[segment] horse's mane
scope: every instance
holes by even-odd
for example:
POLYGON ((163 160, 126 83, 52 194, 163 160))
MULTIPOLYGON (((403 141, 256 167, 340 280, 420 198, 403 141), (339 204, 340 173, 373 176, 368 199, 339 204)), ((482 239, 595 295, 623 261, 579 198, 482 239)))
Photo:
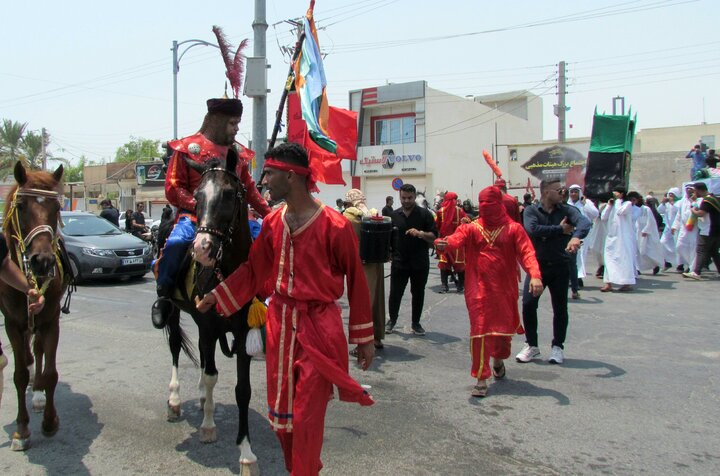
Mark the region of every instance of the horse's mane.
MULTIPOLYGON (((58 184, 55 180, 53 174, 45 171, 36 171, 26 170, 27 180, 25 184, 26 187, 44 190, 53 190, 57 188, 58 184)), ((6 197, 3 217, 7 218, 10 211, 15 193, 20 186, 16 183, 10 190, 6 197)), ((3 228, 9 230, 11 226, 11 220, 3 220, 3 228)))

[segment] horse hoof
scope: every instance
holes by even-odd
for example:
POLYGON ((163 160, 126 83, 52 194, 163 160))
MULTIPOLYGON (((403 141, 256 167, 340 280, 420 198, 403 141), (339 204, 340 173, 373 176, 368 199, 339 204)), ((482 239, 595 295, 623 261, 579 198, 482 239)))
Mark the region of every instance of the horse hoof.
POLYGON ((41 413, 44 411, 46 404, 46 398, 43 392, 39 391, 34 391, 32 401, 32 411, 36 413, 41 413))
POLYGON ((29 449, 31 445, 29 436, 25 438, 21 438, 15 434, 12 439, 11 446, 11 451, 25 451, 29 449))
POLYGON ((172 405, 168 403, 167 410, 167 421, 170 422, 175 422, 179 420, 181 416, 181 409, 180 405, 172 405))
POLYGON ((212 428, 201 428, 200 431, 201 431, 200 440, 203 443, 213 443, 217 441, 217 431, 216 427, 212 428))
POLYGON ((259 476, 260 474, 259 466, 258 465, 253 463, 253 464, 242 463, 242 460, 241 462, 241 476, 259 476))
POLYGON ((44 420, 41 426, 42 434, 46 437, 53 437, 57 432, 59 428, 59 419, 57 416, 48 422, 44 420))

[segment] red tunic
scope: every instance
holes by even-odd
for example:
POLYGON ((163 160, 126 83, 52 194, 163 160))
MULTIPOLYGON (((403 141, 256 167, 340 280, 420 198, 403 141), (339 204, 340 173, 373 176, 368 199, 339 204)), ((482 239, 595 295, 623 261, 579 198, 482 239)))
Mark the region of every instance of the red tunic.
POLYGON ((492 335, 512 336, 517 333, 523 333, 518 310, 518 292, 516 263, 520 264, 531 277, 540 279, 541 275, 532 244, 523 227, 515 222, 509 222, 502 226, 491 230, 484 230, 480 220, 467 224, 461 225, 454 234, 446 238, 448 242, 447 250, 453 250, 464 246, 466 250, 465 297, 471 323, 470 338, 492 335))
POLYGON ((502 199, 504 208, 505 207, 507 215, 514 221, 518 223, 522 224, 520 215, 519 204, 516 198, 505 193, 502 193, 502 199))
MULTIPOLYGON (((454 209, 451 207, 442 207, 438 212, 436 218, 436 224, 438 231, 439 237, 442 238, 452 235, 460 224, 462 219, 466 217, 466 213, 462 208, 455 205, 454 209)), ((449 271, 463 272, 465 267, 465 252, 464 247, 460 247, 450 252, 446 251, 438 252, 438 269, 449 271)))
MULTIPOLYGON (((192 136, 170 142, 169 146, 174 152, 168 167, 165 184, 165 194, 169 203, 184 211, 195 213, 196 202, 194 198, 194 192, 201 180, 201 174, 193 169, 185 162, 184 157, 188 157, 196 162, 203 164, 212 158, 224 159, 227 155, 228 147, 215 144, 208 139, 200 132, 192 136), (192 154, 188 149, 191 144, 198 144, 200 151, 192 154)), ((264 217, 271 211, 266 201, 261 197, 249 172, 245 151, 248 151, 241 146, 240 159, 236 172, 246 189, 246 198, 249 204, 264 217)))
POLYGON ((267 384, 270 423, 276 431, 293 431, 293 398, 301 399, 293 393, 302 386, 287 369, 292 367, 299 352, 305 354, 317 371, 328 381, 338 387, 341 400, 359 402, 362 406, 374 403, 369 394, 348 374, 348 352, 338 300, 343 296, 345 278, 347 278, 349 308, 349 343, 359 344, 373 342, 373 327, 368 287, 359 255, 357 238, 351 224, 345 217, 323 205, 305 225, 292 233, 284 218, 286 207, 275 210, 264 219, 261 233, 252 246, 248 260, 213 291, 218 302, 217 309, 221 314, 230 315, 237 311, 259 291, 269 278, 274 284, 274 293, 269 304, 267 326, 267 384))

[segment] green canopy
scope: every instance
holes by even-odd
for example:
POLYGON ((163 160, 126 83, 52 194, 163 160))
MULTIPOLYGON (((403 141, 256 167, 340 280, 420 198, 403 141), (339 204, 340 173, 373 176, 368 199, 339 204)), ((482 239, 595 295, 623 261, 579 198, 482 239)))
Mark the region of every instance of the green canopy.
POLYGON ((593 122, 591 141, 589 151, 594 152, 607 153, 628 152, 632 153, 634 139, 636 120, 636 116, 632 119, 630 114, 626 115, 602 115, 595 112, 593 122))

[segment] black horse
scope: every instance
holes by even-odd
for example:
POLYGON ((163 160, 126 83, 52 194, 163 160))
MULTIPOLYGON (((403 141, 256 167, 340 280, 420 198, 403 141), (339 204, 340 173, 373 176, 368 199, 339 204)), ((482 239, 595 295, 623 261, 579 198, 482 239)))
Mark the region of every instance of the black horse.
MULTIPOLYGON (((204 314, 198 313, 193 300, 209 292, 242 263, 247 260, 251 241, 248 222, 248 208, 245 199, 245 189, 235 171, 239 159, 234 150, 230 149, 225 163, 213 158, 204 165, 187 159, 188 165, 202 174, 202 179, 195 192, 197 221, 197 233, 193 246, 194 251, 201 250, 206 266, 196 261, 182 268, 188 268, 187 273, 180 273, 192 279, 192 286, 185 285, 186 279, 178 279, 178 286, 173 301, 175 306, 167 321, 165 328, 172 356, 172 374, 168 404, 168 421, 179 419, 181 401, 179 396, 178 361, 181 348, 197 364, 189 340, 180 325, 180 309, 190 314, 198 327, 201 374, 199 384, 201 394, 200 401, 204 413, 200 438, 203 443, 210 443, 217 440, 217 431, 213 416, 214 410, 213 390, 218 378, 215 356, 216 345, 219 341, 222 353, 229 357, 236 355, 237 365, 237 382, 235 388, 235 396, 239 411, 239 424, 237 440, 240 450, 240 464, 254 464, 257 459, 251 450, 248 425, 248 409, 251 396, 250 371, 251 358, 245 351, 245 342, 249 329, 247 318, 249 305, 245 305, 239 312, 229 318, 221 317, 213 311, 204 314), (226 337, 226 333, 231 333, 237 346, 230 350, 226 337)), ((185 260, 191 262, 189 253, 185 260)))

